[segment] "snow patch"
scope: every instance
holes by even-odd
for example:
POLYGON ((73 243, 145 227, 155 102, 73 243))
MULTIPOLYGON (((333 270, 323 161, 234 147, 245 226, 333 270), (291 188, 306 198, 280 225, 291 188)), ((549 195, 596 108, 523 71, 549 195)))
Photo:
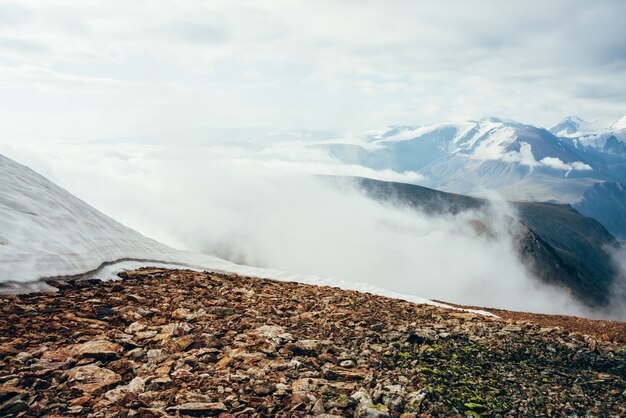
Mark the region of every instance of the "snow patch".
POLYGON ((479 143, 471 155, 472 158, 479 160, 494 160, 503 161, 509 163, 517 163, 531 167, 539 165, 532 152, 532 146, 528 143, 520 140, 520 147, 519 151, 506 151, 506 146, 512 144, 516 139, 516 131, 512 128, 506 127, 497 129, 490 135, 479 143))

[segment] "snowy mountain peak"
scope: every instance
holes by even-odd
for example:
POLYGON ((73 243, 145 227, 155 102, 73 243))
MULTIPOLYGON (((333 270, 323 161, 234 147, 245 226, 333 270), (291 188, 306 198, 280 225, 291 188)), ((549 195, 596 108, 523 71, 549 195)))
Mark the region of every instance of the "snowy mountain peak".
POLYGON ((607 127, 606 125, 598 121, 589 122, 577 116, 569 116, 565 118, 555 126, 549 129, 550 132, 556 136, 565 137, 578 137, 583 135, 587 136, 593 134, 598 134, 616 131, 626 129, 626 115, 624 116, 607 127))
POLYGON ((626 115, 607 127, 607 125, 598 121, 588 122, 576 116, 569 116, 549 130, 554 135, 561 138, 567 138, 573 140, 577 147, 589 147, 612 154, 624 154, 626 139, 626 115))
MULTIPOLYGON (((385 166, 384 161, 394 161, 392 168, 402 171, 429 170, 440 170, 446 163, 453 171, 462 166, 499 163, 505 166, 522 166, 523 175, 528 175, 536 168, 545 170, 550 169, 555 170, 566 176, 573 171, 592 171, 592 166, 581 160, 580 156, 569 148, 565 148, 561 140, 543 128, 510 120, 494 117, 488 117, 478 120, 471 120, 425 126, 395 126, 374 132, 364 138, 364 143, 375 144, 377 146, 364 149, 360 159, 354 156, 354 149, 340 151, 340 147, 333 148, 331 152, 340 159, 350 154, 349 159, 360 164, 371 164, 375 167, 385 166)), ((569 117, 569 123, 585 123, 581 118, 569 117)))
POLYGON ((367 142, 373 141, 388 142, 408 141, 428 136, 446 140, 452 137, 452 142, 456 143, 467 138, 468 133, 476 139, 486 133, 497 129, 508 128, 518 128, 527 126, 515 121, 494 117, 486 117, 478 120, 464 120, 453 122, 430 125, 394 125, 381 129, 371 130, 364 133, 364 137, 367 142), (478 132, 482 134, 477 136, 478 132))
POLYGON ((577 116, 572 116, 567 117, 560 122, 549 130, 552 133, 557 136, 566 136, 574 134, 586 129, 586 128, 590 123, 577 116))
POLYGON ((609 128, 612 130, 619 130, 626 129, 626 115, 624 116, 612 124, 609 128))
POLYGON ((510 126, 519 126, 523 125, 523 124, 514 120, 497 117, 493 116, 488 116, 490 117, 484 117, 477 121, 477 123, 482 124, 498 124, 510 126))

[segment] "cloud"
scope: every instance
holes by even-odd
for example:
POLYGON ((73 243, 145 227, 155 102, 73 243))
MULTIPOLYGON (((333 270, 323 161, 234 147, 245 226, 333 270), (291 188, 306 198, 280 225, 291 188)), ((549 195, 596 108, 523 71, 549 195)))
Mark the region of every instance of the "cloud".
POLYGON ((195 22, 183 21, 181 22, 176 22, 166 26, 163 30, 170 32, 173 39, 179 39, 187 42, 196 43, 203 45, 219 44, 227 41, 228 35, 224 29, 219 28, 217 24, 208 24, 205 22, 195 22))
POLYGON ((564 162, 558 158, 554 157, 546 157, 541 160, 542 164, 550 168, 556 169, 559 170, 571 170, 572 167, 564 162))
MULTIPOLYGON (((26 152, 26 147, 19 147, 21 161, 33 164, 36 169, 43 163, 43 174, 107 214, 149 236, 176 247, 220 256, 239 263, 374 285, 392 291, 454 302, 511 309, 574 314, 590 314, 560 290, 542 284, 532 277, 517 258, 506 218, 514 214, 503 201, 498 201, 489 212, 466 212, 455 215, 430 216, 404 207, 379 203, 369 199, 351 186, 335 186, 309 173, 331 167, 321 156, 291 149, 289 162, 275 154, 248 148, 226 147, 222 144, 201 146, 154 144, 102 144, 63 145, 47 148, 39 145, 26 152), (471 226, 476 219, 491 223, 495 235, 482 235, 471 226)), ((378 177, 404 176, 399 173, 381 172, 378 177)), ((12 155, 12 149, 4 147, 3 151, 12 155)))
POLYGON ((566 176, 573 170, 582 171, 589 171, 593 170, 591 166, 583 162, 577 161, 570 163, 566 163, 558 158, 554 157, 545 157, 539 161, 544 166, 558 170, 562 170, 567 171, 566 176))
POLYGON ((25 8, 16 3, 11 3, 3 2, 0 6, 0 24, 5 27, 13 26, 21 23, 31 16, 27 8, 25 8))
POLYGON ((27 39, 19 38, 12 38, 8 37, 0 40, 0 47, 5 51, 13 51, 18 54, 24 54, 28 55, 33 54, 39 54, 49 52, 46 44, 39 42, 34 42, 27 39))
POLYGON ((626 318, 626 248, 622 247, 618 249, 614 249, 612 255, 614 263, 617 268, 618 273, 614 280, 612 287, 612 294, 613 296, 609 304, 606 308, 606 312, 619 320, 620 319, 626 318))
POLYGON ((516 139, 516 133, 514 129, 506 127, 506 128, 496 130, 487 140, 480 142, 471 155, 471 158, 482 160, 500 160, 509 163, 518 163, 532 168, 539 165, 532 152, 532 147, 528 142, 520 141, 519 151, 507 151, 506 147, 516 139))
POLYGON ((58 82, 58 78, 49 78, 34 86, 26 80, 0 84, 0 116, 5 121, 2 134, 22 140, 62 139, 73 140, 179 129, 190 125, 300 127, 339 130, 403 123, 419 124, 493 115, 547 125, 573 112, 589 119, 612 119, 622 115, 626 99, 620 92, 626 91, 626 66, 623 52, 626 29, 619 19, 626 11, 626 4, 618 1, 554 1, 549 3, 478 1, 468 8, 462 1, 434 2, 399 1, 388 4, 366 1, 296 3, 279 0, 233 2, 223 1, 174 3, 168 0, 155 0, 149 7, 137 2, 106 1, 73 2, 56 0, 44 2, 26 0, 1 4, 0 44, 12 46, 0 50, 0 64, 6 72, 36 67, 65 79, 79 79, 94 84, 79 90, 58 82), (149 83, 153 89, 133 88, 113 99, 98 87, 100 80, 114 80, 122 85, 149 83), (25 122, 37 118, 37 127, 25 122), (36 105, 14 107, 27 101, 36 105))
POLYGON ((576 170, 587 171, 593 170, 593 168, 589 165, 588 164, 577 161, 571 163, 572 169, 576 170))

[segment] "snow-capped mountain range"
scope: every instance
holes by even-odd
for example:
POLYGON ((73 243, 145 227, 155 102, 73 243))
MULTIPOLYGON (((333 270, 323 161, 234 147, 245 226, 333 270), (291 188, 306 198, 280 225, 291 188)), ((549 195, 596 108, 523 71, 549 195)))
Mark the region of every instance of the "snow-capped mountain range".
POLYGON ((561 122, 550 129, 550 132, 557 136, 574 138, 604 134, 612 135, 617 135, 623 140, 626 133, 626 116, 623 117, 612 123, 607 127, 603 126, 600 122, 596 121, 589 122, 584 120, 577 116, 568 116, 561 122))
POLYGON ((376 169, 390 169, 402 172, 417 172, 426 179, 419 184, 447 191, 468 194, 481 194, 487 189, 495 190, 509 199, 520 200, 553 201, 572 204, 588 216, 594 217, 622 239, 626 238, 626 224, 616 220, 625 217, 626 197, 623 186, 626 182, 626 116, 602 129, 595 123, 589 123, 577 117, 568 117, 549 130, 542 127, 496 118, 423 126, 395 126, 361 135, 357 141, 338 141, 321 144, 334 157, 346 163, 362 165, 376 169), (603 198, 597 195, 610 195, 611 208, 604 207, 603 198), (592 193, 595 202, 587 201, 592 193))
POLYGON ((570 138, 577 148, 586 147, 591 147, 609 153, 624 154, 626 151, 625 140, 626 142, 626 115, 607 127, 601 127, 598 122, 587 122, 577 117, 569 117, 554 127, 549 131, 558 137, 570 138))

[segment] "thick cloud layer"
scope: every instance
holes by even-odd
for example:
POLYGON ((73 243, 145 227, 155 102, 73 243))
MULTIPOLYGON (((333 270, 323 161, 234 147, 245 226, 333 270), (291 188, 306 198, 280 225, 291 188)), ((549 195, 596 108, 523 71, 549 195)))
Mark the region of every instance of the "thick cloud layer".
POLYGON ((620 0, 582 1, 574 0, 501 2, 496 0, 427 2, 405 1, 334 1, 294 2, 282 0, 213 1, 209 2, 158 0, 147 3, 125 1, 12 0, 0 2, 0 135, 9 140, 74 140, 164 131, 192 126, 267 126, 283 128, 348 129, 399 123, 419 124, 492 115, 550 126, 566 115, 577 113, 589 120, 610 120, 623 116, 626 105, 626 25, 626 3, 620 0))
MULTIPOLYGON (((286 162, 275 153, 268 159, 265 153, 227 147, 209 146, 193 148, 158 145, 117 145, 113 151, 109 144, 54 147, 39 155, 22 150, 21 156, 5 146, 2 151, 31 165, 99 209, 147 235, 179 248, 220 256, 239 263, 376 285, 391 291, 460 303, 520 310, 592 315, 572 301, 561 291, 541 284, 531 277, 516 256, 504 216, 516 215, 502 202, 496 201, 490 213, 467 212, 452 216, 428 216, 409 209, 374 202, 352 187, 334 185, 309 174, 306 151, 300 151, 299 161, 286 162), (489 222, 495 234, 481 234, 471 223, 477 219, 489 222)), ((357 174, 344 167, 342 174, 357 174)))

